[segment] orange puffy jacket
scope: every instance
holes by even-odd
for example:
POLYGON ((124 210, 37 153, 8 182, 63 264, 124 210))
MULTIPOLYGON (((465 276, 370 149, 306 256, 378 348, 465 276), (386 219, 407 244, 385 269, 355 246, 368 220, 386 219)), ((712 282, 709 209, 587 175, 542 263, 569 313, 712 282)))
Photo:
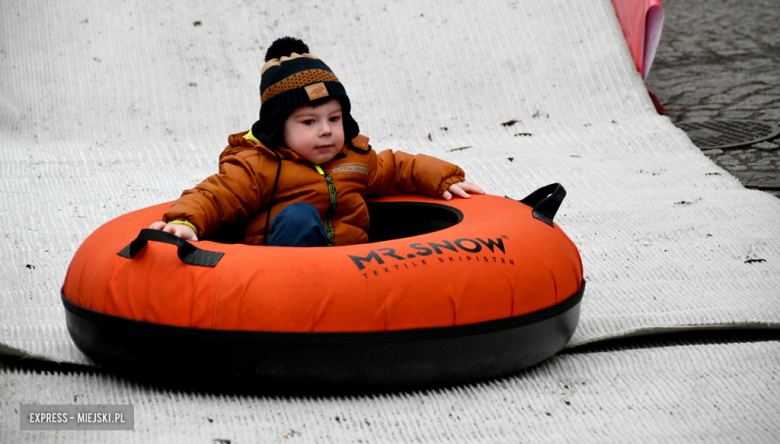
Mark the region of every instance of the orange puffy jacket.
POLYGON ((359 135, 330 161, 317 167, 285 147, 278 147, 275 152, 257 141, 244 137, 248 132, 229 135, 229 144, 220 156, 219 173, 211 176, 192 189, 185 191, 163 216, 163 221, 185 220, 196 226, 200 240, 226 226, 238 227, 241 243, 260 245, 265 240, 267 218, 270 205, 270 220, 287 205, 298 202, 308 202, 315 206, 329 231, 332 226, 333 245, 348 245, 368 242, 369 215, 365 199, 371 195, 379 196, 400 193, 422 193, 435 197, 441 196, 451 184, 463 181, 466 174, 458 166, 427 155, 414 155, 388 150, 377 153, 368 145, 368 137, 359 135), (331 189, 328 182, 332 182, 335 188, 335 199, 331 199, 331 189))

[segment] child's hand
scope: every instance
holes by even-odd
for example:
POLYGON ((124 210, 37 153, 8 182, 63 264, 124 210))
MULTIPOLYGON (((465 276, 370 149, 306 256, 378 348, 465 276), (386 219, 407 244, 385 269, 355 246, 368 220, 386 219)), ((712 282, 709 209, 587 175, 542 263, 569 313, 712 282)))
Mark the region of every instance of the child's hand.
POLYGON ((470 192, 476 194, 485 194, 485 191, 479 186, 468 181, 464 181, 462 182, 453 184, 442 194, 442 198, 448 201, 452 199, 453 195, 456 195, 463 198, 468 198, 471 196, 467 193, 470 192))
POLYGON ((169 224, 159 221, 152 224, 149 228, 154 229, 161 230, 175 235, 186 240, 195 241, 199 241, 194 231, 189 226, 181 224, 169 224))

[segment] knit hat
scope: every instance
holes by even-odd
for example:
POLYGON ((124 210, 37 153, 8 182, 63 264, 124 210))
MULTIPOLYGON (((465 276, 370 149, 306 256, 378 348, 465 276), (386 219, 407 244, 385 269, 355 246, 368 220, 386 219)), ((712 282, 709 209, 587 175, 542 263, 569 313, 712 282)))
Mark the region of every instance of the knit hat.
POLYGON ((325 63, 315 56, 309 53, 309 48, 303 41, 290 37, 284 37, 274 41, 267 51, 265 58, 266 64, 262 67, 260 90, 261 99, 260 118, 252 127, 252 134, 265 145, 272 148, 283 143, 283 132, 284 122, 297 107, 332 98, 338 99, 342 108, 342 120, 344 128, 345 141, 350 141, 358 135, 359 129, 357 124, 350 114, 350 101, 342 84, 325 63))

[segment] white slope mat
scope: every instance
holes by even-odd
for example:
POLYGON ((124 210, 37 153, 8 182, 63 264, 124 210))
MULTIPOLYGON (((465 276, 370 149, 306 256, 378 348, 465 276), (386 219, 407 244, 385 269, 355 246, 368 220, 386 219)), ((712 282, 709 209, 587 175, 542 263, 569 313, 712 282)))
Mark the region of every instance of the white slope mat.
POLYGON ((438 156, 463 166, 469 177, 493 194, 520 197, 547 183, 562 182, 569 193, 556 220, 581 249, 588 286, 582 308, 582 320, 571 345, 658 330, 723 326, 780 327, 780 201, 767 194, 743 189, 736 180, 703 156, 665 117, 658 116, 634 67, 610 0, 521 2, 363 2, 326 5, 315 2, 209 3, 199 2, 143 3, 97 0, 13 0, 0 3, 0 154, 0 349, 62 361, 86 363, 67 335, 59 293, 70 259, 82 241, 100 224, 129 211, 170 200, 216 171, 217 159, 228 134, 248 129, 257 117, 259 73, 266 47, 276 38, 287 34, 302 37, 346 85, 357 121, 376 149, 399 149, 438 156))
POLYGON ((555 356, 547 362, 509 378, 451 389, 364 397, 300 398, 213 395, 156 389, 106 375, 91 373, 41 373, 0 366, 0 384, 5 394, 0 399, 0 442, 62 443, 216 443, 228 441, 232 444, 284 442, 321 443, 401 443, 414 442, 497 443, 540 442, 615 443, 719 442, 780 443, 780 386, 776 369, 780 368, 780 343, 775 341, 735 344, 681 345, 642 349, 555 356), (133 404, 135 418, 134 431, 35 431, 20 431, 18 410, 21 404, 133 404))

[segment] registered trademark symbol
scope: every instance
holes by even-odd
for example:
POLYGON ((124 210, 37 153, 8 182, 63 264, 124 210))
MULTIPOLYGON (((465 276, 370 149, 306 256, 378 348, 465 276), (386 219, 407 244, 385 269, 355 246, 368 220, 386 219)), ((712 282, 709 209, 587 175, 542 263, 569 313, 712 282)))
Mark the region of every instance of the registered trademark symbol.
POLYGON ((505 239, 509 239, 509 237, 505 235, 501 234, 503 235, 500 235, 501 238, 505 239))

